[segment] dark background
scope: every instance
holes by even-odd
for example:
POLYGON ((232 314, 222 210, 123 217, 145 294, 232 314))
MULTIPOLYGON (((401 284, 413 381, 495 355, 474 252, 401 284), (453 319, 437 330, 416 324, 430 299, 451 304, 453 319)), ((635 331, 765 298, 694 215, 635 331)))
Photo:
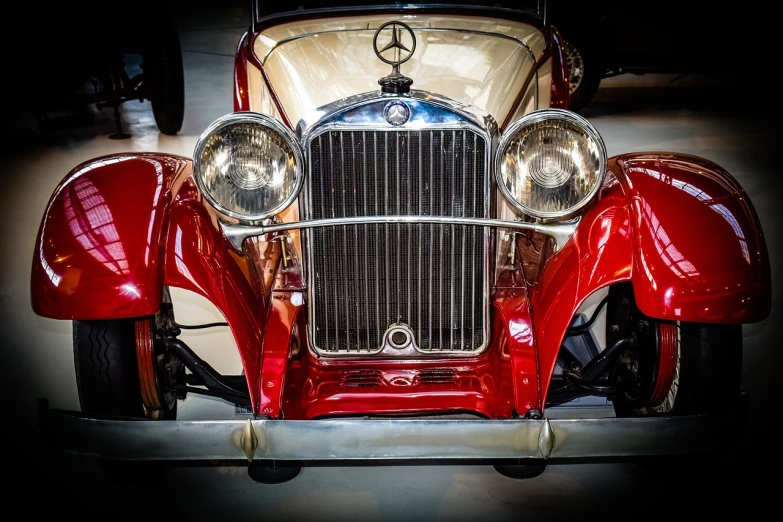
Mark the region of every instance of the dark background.
MULTIPOLYGON (((704 3, 642 2, 635 5, 657 22, 639 32, 638 47, 664 42, 671 47, 685 28, 678 20, 687 15, 698 21, 698 33, 713 37, 726 51, 724 67, 703 78, 676 80, 685 85, 674 88, 642 79, 638 84, 601 90, 582 114, 595 122, 604 136, 632 133, 649 122, 673 120, 682 124, 671 128, 672 139, 688 137, 690 119, 700 121, 699 133, 690 137, 697 145, 730 128, 732 139, 710 148, 753 176, 741 180, 753 199, 765 202, 759 212, 766 230, 773 269, 773 316, 765 322, 746 328, 743 386, 751 391, 751 405, 744 435, 730 440, 729 452, 703 474, 687 474, 675 464, 659 476, 633 464, 588 464, 569 468, 548 492, 540 486, 488 480, 486 488, 496 488, 491 501, 507 505, 503 516, 510 517, 516 504, 524 517, 607 519, 697 518, 738 513, 756 517, 776 512, 781 458, 777 443, 781 399, 780 300, 781 294, 780 219, 781 175, 779 115, 780 55, 775 15, 759 2, 722 8, 704 3)), ((4 474, 12 487, 4 488, 6 505, 20 508, 21 516, 74 515, 83 518, 110 518, 265 519, 264 503, 274 504, 280 494, 291 503, 312 502, 309 519, 334 519, 328 503, 364 505, 367 488, 374 493, 382 520, 438 518, 440 511, 420 506, 447 502, 446 486, 422 484, 420 496, 397 496, 393 487, 385 494, 384 480, 413 480, 423 468, 399 466, 378 469, 378 484, 349 484, 337 489, 328 481, 292 497, 277 486, 247 487, 241 467, 226 463, 200 463, 178 466, 158 484, 119 485, 102 477, 93 461, 54 453, 39 444, 30 390, 48 390, 44 379, 36 373, 37 358, 46 357, 46 350, 70 350, 69 346, 32 346, 25 342, 12 313, 6 312, 2 326, 3 351, 0 360, 4 405, 2 425, 4 474), (250 495, 259 495, 256 503, 238 501, 250 495)), ((53 126, 41 130, 25 104, 37 105, 71 64, 80 61, 69 42, 90 48, 115 35, 114 27, 135 28, 123 18, 140 10, 139 3, 26 3, 8 6, 0 41, 5 54, 2 84, 2 156, 4 164, 17 164, 42 153, 65 153, 75 144, 102 139, 113 130, 110 114, 83 108, 58 113, 53 126)), ((206 32, 234 28, 237 38, 249 23, 249 2, 168 2, 146 5, 172 13, 181 32, 186 67, 205 52, 200 44, 206 32)), ((15 253, 14 214, 5 215, 1 303, 4 311, 29 308, 29 303, 6 291, 6 283, 30 275, 9 269, 9 256, 31 256, 31 252, 15 253)), ((184 136, 197 136, 208 122, 193 107, 209 100, 187 97, 184 136)), ((0 169, 0 184, 8 201, 21 196, 26 189, 18 169, 0 169)), ((726 430, 743 421, 739 411, 725 411, 726 430)), ((229 72, 233 53, 224 49, 214 55, 229 72)), ((481 509, 446 518, 483 519, 481 509)), ((231 110, 230 90, 217 93, 231 110)), ((710 233, 691 223, 696 238, 710 233)), ((433 469, 432 482, 449 476, 433 469)), ((631 147, 668 145, 665 140, 631 147)), ((344 477, 364 476, 346 468, 344 477)), ((23 176, 36 177, 38 173, 21 171, 23 176)), ((304 516, 301 504, 294 518, 304 516)))

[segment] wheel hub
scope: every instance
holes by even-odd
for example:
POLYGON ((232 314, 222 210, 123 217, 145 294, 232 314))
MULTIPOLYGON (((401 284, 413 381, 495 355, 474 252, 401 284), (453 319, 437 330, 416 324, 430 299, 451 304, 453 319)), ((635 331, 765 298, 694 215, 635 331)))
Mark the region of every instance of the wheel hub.
POLYGON ((135 322, 136 350, 140 389, 146 416, 155 420, 165 418, 176 409, 178 383, 184 382, 184 367, 180 360, 167 352, 160 330, 160 324, 168 324, 164 315, 171 313, 170 306, 165 304, 153 320, 143 319, 135 322))
POLYGON ((569 91, 571 95, 578 89, 582 82, 584 75, 584 61, 581 54, 574 45, 566 41, 565 44, 566 58, 568 69, 569 91))
POLYGON ((610 320, 611 328, 606 339, 611 343, 615 337, 631 337, 634 343, 616 358, 610 379, 616 384, 619 391, 614 400, 632 409, 652 408, 662 412, 670 411, 676 386, 679 351, 678 323, 663 322, 647 317, 639 311, 634 302, 632 293, 618 292, 610 298, 610 320))

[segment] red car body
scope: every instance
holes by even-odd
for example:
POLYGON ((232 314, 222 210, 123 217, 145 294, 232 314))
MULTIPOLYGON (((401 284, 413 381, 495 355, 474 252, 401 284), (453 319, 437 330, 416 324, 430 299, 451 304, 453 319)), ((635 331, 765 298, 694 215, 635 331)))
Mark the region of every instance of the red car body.
MULTIPOLYGON (((217 212, 207 203, 194 182, 191 159, 159 153, 113 155, 95 159, 76 167, 58 186, 46 210, 36 242, 31 285, 33 308, 37 314, 55 319, 90 320, 149 316, 159 311, 163 287, 179 287, 206 297, 224 314, 239 350, 254 413, 274 418, 311 419, 340 415, 405 414, 466 411, 492 419, 505 419, 545 409, 550 382, 565 332, 583 301, 598 290, 619 282, 632 282, 639 309, 651 318, 674 321, 737 324, 759 321, 768 315, 771 305, 769 260, 758 218, 745 192, 725 170, 707 160, 680 154, 650 152, 615 156, 608 161, 608 176, 596 200, 582 216, 575 233, 558 252, 549 251, 533 273, 525 273, 519 259, 514 274, 497 278, 491 299, 491 345, 480 355, 468 358, 441 358, 414 362, 382 360, 327 360, 307 350, 306 305, 301 267, 295 262, 283 268, 279 243, 269 237, 250 244, 245 255, 238 254, 220 230, 217 212), (276 270, 274 278, 268 277, 270 267, 276 270), (360 386, 366 379, 375 386, 360 386)), ((250 45, 255 35, 249 33, 240 41, 235 64, 234 108, 238 111, 249 110, 248 62, 259 69, 285 124, 294 129, 250 45)), ((550 107, 568 108, 567 77, 557 33, 550 30, 547 45, 553 59, 550 107)), ((538 234, 516 236, 519 251, 538 234)))
POLYGON ((301 289, 289 290, 287 281, 266 293, 255 256, 239 257, 218 229, 216 212, 202 199, 192 179, 190 159, 162 154, 137 154, 102 157, 79 166, 62 181, 49 204, 36 243, 32 282, 32 302, 36 314, 57 319, 104 319, 152 315, 160 308, 163 285, 180 287, 205 296, 224 314, 234 335, 248 381, 254 411, 277 418, 285 407, 286 418, 313 418, 326 415, 467 410, 496 419, 543 408, 557 353, 570 320, 585 298, 602 287, 622 281, 632 281, 640 309, 651 317, 670 320, 740 324, 759 321, 767 316, 771 307, 769 258, 757 216, 746 194, 728 173, 708 161, 690 156, 639 152, 610 159, 612 178, 564 248, 548 258, 535 285, 516 284, 498 285, 493 301, 492 345, 486 353, 474 359, 408 364, 381 361, 321 362, 304 349, 301 359, 288 360, 292 332, 304 318, 301 289), (381 389, 345 388, 342 379, 363 372, 381 374, 381 389), (428 383, 419 376, 433 370, 448 370, 444 383, 428 383), (694 231, 703 230, 695 242, 694 231))

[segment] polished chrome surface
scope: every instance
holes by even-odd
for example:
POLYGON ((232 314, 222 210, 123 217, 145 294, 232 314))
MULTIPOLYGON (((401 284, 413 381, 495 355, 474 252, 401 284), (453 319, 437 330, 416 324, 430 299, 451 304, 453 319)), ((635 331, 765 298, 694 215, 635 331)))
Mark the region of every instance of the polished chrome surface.
MULTIPOLYGON (((485 240, 473 227, 456 226, 451 221, 446 227, 386 223, 383 227, 351 225, 307 233, 310 348, 322 355, 374 354, 383 350, 383 332, 391 325, 405 322, 416 331, 416 344, 422 353, 456 353, 462 355, 479 353, 487 344, 487 327, 483 312, 489 300, 483 282, 487 272, 485 240), (372 270, 382 283, 378 292, 363 292, 364 275, 372 270), (462 288, 483 301, 468 310, 473 316, 465 317, 464 297, 457 293, 462 288), (420 251, 434 252, 435 261, 424 267, 418 264, 420 251), (475 275, 468 290, 464 270, 460 273, 460 257, 464 269, 466 263, 475 275), (430 315, 422 317, 417 310, 430 302, 435 304, 430 315), (427 292, 431 278, 437 282, 435 292, 427 292), (380 303, 381 315, 367 313, 380 303), (465 332, 465 323, 476 327, 465 332), (435 247, 440 240, 447 248, 435 247), (422 321, 431 328, 422 330, 422 321)), ((464 125, 410 131, 406 126, 372 130, 327 126, 327 130, 313 134, 307 145, 309 176, 302 195, 306 202, 301 215, 314 219, 347 218, 389 214, 397 215, 481 218, 489 216, 487 200, 490 178, 487 166, 491 151, 479 132, 464 125), (434 176, 434 186, 423 182, 434 176), (416 191, 423 186, 423 195, 416 191)), ((374 111, 384 111, 385 100, 369 106, 374 111)), ((413 116, 422 110, 418 102, 411 109, 413 116)))
POLYGON ((550 421, 547 419, 543 419, 543 424, 540 430, 538 440, 538 445, 541 457, 546 460, 550 457, 554 448, 556 438, 552 429, 550 421))
POLYGON ((489 217, 491 185, 490 167, 497 126, 492 118, 478 109, 415 90, 407 95, 362 94, 321 108, 299 123, 297 131, 308 157, 308 180, 300 199, 300 214, 311 223, 300 228, 340 227, 329 231, 302 234, 308 284, 309 341, 311 349, 322 356, 387 354, 382 332, 401 321, 413 325, 417 352, 469 356, 480 352, 488 345, 490 240, 488 228, 481 233, 454 225, 458 220, 489 217), (453 248, 430 248, 424 244, 443 239, 469 248, 471 269, 471 307, 455 308, 454 279, 460 279, 458 260, 453 248), (391 102, 404 103, 411 113, 406 123, 394 127, 386 121, 385 110, 391 102), (455 192, 460 171, 471 186, 469 196, 455 192), (470 325, 470 334, 458 333, 470 325), (436 345, 434 328, 440 329, 436 345), (455 163, 454 156, 466 158, 455 163), (448 272, 449 282, 441 277, 448 272), (473 316, 464 318, 467 309, 473 316), (429 260, 428 270, 421 268, 429 260), (441 283, 433 286, 433 277, 441 283))
POLYGON ((386 356, 396 359, 404 358, 408 359, 415 358, 421 358, 421 351, 417 345, 415 333, 408 325, 403 323, 390 326, 383 335, 381 344, 382 348, 378 353, 382 356, 386 356))
POLYGON ((447 224, 465 225, 481 227, 506 228, 520 230, 531 230, 552 237, 555 241, 555 251, 560 250, 575 232, 579 219, 561 223, 547 223, 512 221, 492 219, 466 218, 442 216, 360 216, 362 217, 326 219, 275 224, 263 226, 255 226, 239 225, 221 221, 220 226, 224 234, 238 252, 244 252, 243 246, 244 240, 250 237, 255 237, 274 232, 322 227, 332 227, 345 225, 368 224, 401 223, 414 224, 447 224))
POLYGON ((251 420, 248 418, 240 436, 240 445, 249 463, 252 462, 257 448, 258 448, 258 438, 254 427, 251 420))
POLYGON ((291 130, 277 120, 266 115, 252 112, 240 112, 226 115, 213 122, 202 134, 196 144, 193 157, 193 169, 195 181, 201 193, 210 204, 221 213, 245 223, 257 223, 267 218, 278 214, 290 206, 296 200, 304 179, 303 168, 304 164, 302 150, 296 137, 291 130), (215 135, 230 126, 247 123, 260 125, 270 129, 279 135, 290 149, 295 159, 295 179, 292 185, 291 194, 279 204, 263 213, 255 215, 248 215, 236 212, 217 201, 204 184, 200 174, 203 167, 202 162, 202 154, 206 146, 215 135))
POLYGON ((607 156, 604 142, 597 130, 583 117, 571 111, 560 109, 543 109, 527 114, 512 124, 509 128, 504 131, 496 152, 494 166, 497 185, 503 195, 510 204, 525 214, 536 218, 547 219, 560 219, 574 215, 594 199, 602 185, 606 172, 606 162, 607 156), (599 165, 597 179, 581 199, 577 203, 562 211, 554 212, 547 212, 532 208, 523 204, 509 190, 503 178, 502 165, 508 148, 520 131, 529 126, 540 122, 560 120, 574 125, 581 129, 594 143, 597 149, 598 161, 599 165))
POLYGON ((567 41, 564 41, 569 77, 569 92, 572 96, 582 83, 584 76, 584 61, 582 56, 578 49, 571 43, 567 41))
POLYGON ((369 130, 376 129, 386 129, 390 127, 383 117, 383 112, 372 106, 382 101, 389 102, 394 100, 405 102, 411 110, 411 115, 403 127, 407 129, 425 129, 464 125, 469 128, 471 123, 489 139, 494 139, 498 129, 497 122, 490 114, 472 105, 465 104, 433 93, 413 89, 408 93, 401 95, 370 92, 348 97, 318 108, 305 115, 297 124, 297 134, 303 144, 309 141, 313 133, 325 131, 324 126, 347 126, 369 130))
MULTIPOLYGON (((740 426, 722 416, 700 415, 696 416, 581 419, 433 420, 390 419, 386 420, 342 419, 316 420, 250 420, 258 443, 253 455, 254 460, 348 460, 540 458, 547 454, 551 458, 622 457, 704 452, 719 448, 723 442, 740 433, 740 426)), ((77 413, 46 409, 41 414, 42 435, 65 452, 103 458, 129 460, 246 460, 248 419, 208 421, 162 421, 93 419, 77 413)))

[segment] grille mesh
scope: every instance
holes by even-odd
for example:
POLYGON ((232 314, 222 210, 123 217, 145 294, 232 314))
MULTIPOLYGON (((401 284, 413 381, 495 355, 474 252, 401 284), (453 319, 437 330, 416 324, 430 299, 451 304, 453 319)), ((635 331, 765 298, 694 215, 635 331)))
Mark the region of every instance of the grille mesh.
MULTIPOLYGON (((406 323, 413 332, 417 346, 424 351, 476 351, 484 343, 484 231, 479 226, 412 224, 372 224, 319 228, 306 231, 312 271, 310 275, 312 318, 308 327, 316 350, 329 353, 371 353, 380 350, 386 328, 395 323, 406 323)), ((311 140, 307 219, 318 219, 360 216, 417 215, 485 217, 486 143, 482 137, 470 130, 403 131, 361 131, 331 130, 311 140)))

